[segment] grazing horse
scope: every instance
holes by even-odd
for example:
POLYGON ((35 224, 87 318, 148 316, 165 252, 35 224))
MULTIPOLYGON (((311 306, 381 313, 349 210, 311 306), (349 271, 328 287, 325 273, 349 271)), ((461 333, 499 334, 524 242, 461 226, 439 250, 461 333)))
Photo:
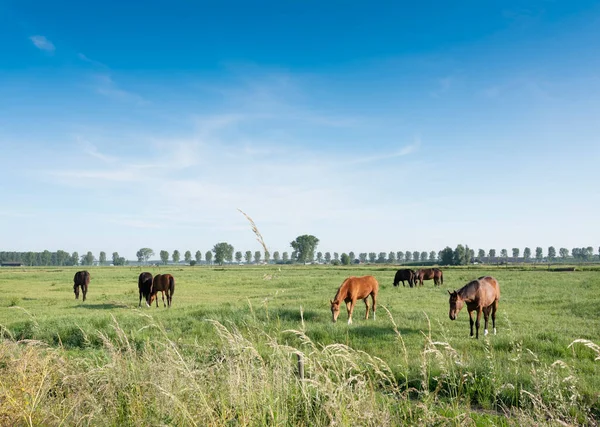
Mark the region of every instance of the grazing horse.
POLYGON ((379 285, 376 279, 372 276, 355 277, 353 276, 346 279, 339 288, 333 300, 330 300, 333 323, 336 322, 340 312, 340 304, 343 300, 346 304, 348 315, 348 324, 352 324, 352 315, 356 301, 363 298, 366 306, 366 312, 365 319, 368 319, 369 310, 368 297, 370 295, 372 299, 373 320, 375 320, 376 308, 376 299, 379 285))
POLYGON ((449 316, 451 320, 455 320, 465 302, 469 313, 470 325, 470 336, 473 337, 473 323, 472 312, 477 309, 476 330, 476 338, 478 338, 481 315, 483 311, 485 321, 484 336, 488 334, 488 319, 491 310, 494 335, 496 334, 496 327, 495 325, 496 313, 500 296, 500 288, 498 282, 495 278, 488 276, 484 276, 472 281, 457 291, 449 292, 450 296, 449 304, 450 304, 449 316))
POLYGON ((434 279, 434 285, 438 286, 443 284, 443 274, 441 270, 437 268, 429 268, 427 269, 420 269, 415 272, 415 284, 418 282, 420 286, 423 286, 423 280, 429 280, 434 279))
POLYGON ((79 290, 80 286, 83 296, 83 301, 85 301, 89 283, 91 277, 89 271, 80 271, 74 274, 74 280, 74 287, 73 287, 76 299, 80 298, 79 297, 79 290))
POLYGON ((151 307, 153 301, 156 299, 156 306, 158 307, 157 293, 160 292, 162 293, 162 297, 163 303, 165 307, 168 305, 170 308, 172 301, 172 297, 174 293, 175 285, 175 280, 171 274, 157 274, 153 279, 151 289, 147 301, 151 307), (165 305, 165 292, 167 297, 167 302, 165 305))
POLYGON ((151 290, 153 279, 153 275, 149 272, 142 272, 139 276, 138 282, 139 294, 139 308, 143 297, 146 302, 146 306, 150 307, 148 300, 151 290))
POLYGON ((399 282, 401 281, 404 287, 405 285, 404 280, 408 281, 410 287, 412 288, 415 282, 415 271, 414 271, 410 269, 401 269, 396 272, 393 284, 394 287, 399 286, 399 282))

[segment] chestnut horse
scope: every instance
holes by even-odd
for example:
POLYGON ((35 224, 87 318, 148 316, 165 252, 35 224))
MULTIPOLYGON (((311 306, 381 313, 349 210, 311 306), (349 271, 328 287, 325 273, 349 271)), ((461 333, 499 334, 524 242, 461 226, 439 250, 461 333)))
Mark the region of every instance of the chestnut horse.
POLYGON ((142 297, 146 301, 146 305, 149 307, 148 299, 150 294, 153 280, 153 275, 149 272, 142 272, 139 276, 138 280, 139 296, 139 307, 141 307, 142 297))
POLYGON ((156 306, 158 307, 157 293, 160 292, 162 293, 162 297, 163 303, 165 307, 168 305, 170 308, 172 301, 172 297, 174 293, 175 285, 175 280, 171 274, 157 274, 153 279, 151 289, 147 301, 151 307, 153 301, 156 299, 156 306), (165 292, 167 297, 167 304, 165 304, 165 292))
POLYGON ((339 288, 333 300, 330 300, 333 323, 336 322, 340 312, 340 305, 343 300, 346 304, 348 315, 348 324, 352 324, 352 315, 356 301, 363 298, 366 306, 366 312, 365 319, 368 319, 369 310, 368 297, 371 296, 372 302, 373 320, 375 320, 376 308, 376 299, 379 285, 376 279, 372 276, 355 277, 353 276, 346 279, 339 288))
POLYGON ((470 336, 473 337, 473 324, 472 311, 477 310, 476 331, 476 338, 478 338, 481 315, 483 311, 485 321, 484 336, 488 334, 488 319, 491 310, 494 335, 496 334, 496 327, 495 325, 496 313, 500 296, 500 289, 498 281, 494 278, 489 276, 485 276, 472 281, 457 291, 449 292, 450 296, 449 304, 450 304, 449 316, 451 320, 455 320, 462 307, 466 303, 470 321, 470 336))
POLYGON ((91 277, 89 271, 80 271, 75 273, 74 278, 74 291, 76 299, 80 298, 79 297, 79 289, 80 287, 83 295, 83 301, 85 301, 89 283, 91 277))
POLYGON ((434 285, 438 286, 443 284, 443 274, 441 270, 437 268, 428 268, 426 269, 420 269, 415 272, 415 284, 418 282, 420 286, 423 286, 423 280, 429 280, 434 279, 434 285))
POLYGON ((410 269, 401 269, 396 272, 393 284, 394 287, 399 286, 399 282, 401 281, 404 287, 405 285, 404 280, 408 281, 410 287, 412 288, 415 282, 415 275, 416 275, 415 271, 414 271, 410 269))

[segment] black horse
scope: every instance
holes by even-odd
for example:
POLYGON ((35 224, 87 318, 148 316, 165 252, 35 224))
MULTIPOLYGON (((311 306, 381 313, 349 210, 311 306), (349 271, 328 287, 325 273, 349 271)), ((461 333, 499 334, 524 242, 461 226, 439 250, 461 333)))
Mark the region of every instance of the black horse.
POLYGON ((146 304, 149 308, 149 298, 151 291, 153 279, 152 273, 148 272, 142 272, 139 276, 138 282, 139 294, 139 308, 143 297, 146 302, 146 304))
POLYGON ((75 274, 74 279, 74 287, 73 287, 76 299, 80 298, 79 297, 79 290, 80 286, 83 296, 83 301, 85 301, 89 283, 91 277, 89 271, 80 271, 75 274))
POLYGON ((393 286, 399 286, 399 282, 401 281, 403 285, 404 287, 405 285, 404 280, 408 281, 410 287, 412 288, 415 282, 415 273, 413 270, 409 269, 401 269, 396 272, 393 284, 393 286))

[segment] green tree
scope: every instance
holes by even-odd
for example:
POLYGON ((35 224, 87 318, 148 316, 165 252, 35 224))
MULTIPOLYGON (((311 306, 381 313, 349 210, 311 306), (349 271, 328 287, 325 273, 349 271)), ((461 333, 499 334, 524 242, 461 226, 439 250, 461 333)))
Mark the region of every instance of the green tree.
POLYGON ((78 252, 73 252, 71 258, 71 264, 75 266, 79 265, 79 257, 78 252))
POLYGON ((205 254, 205 259, 207 264, 212 264, 213 255, 211 251, 207 251, 205 254))
POLYGON ((350 257, 348 254, 344 253, 342 253, 340 260, 343 265, 350 265, 351 262, 350 257))
POLYGON ((513 258, 518 258, 520 253, 520 249, 518 248, 513 248, 512 250, 512 254, 513 258))
POLYGON ((290 261, 293 263, 297 261, 298 252, 296 251, 292 251, 291 255, 290 256, 290 261))
POLYGON ((352 251, 351 250, 348 254, 349 257, 352 263, 356 258, 355 257, 355 253, 352 251))
POLYGON ((485 257, 485 251, 483 249, 479 249, 478 252, 478 257, 480 260, 485 257))
POLYGON ((454 251, 448 246, 442 250, 439 255, 440 263, 442 265, 451 265, 453 264, 454 256, 454 251))
POLYGON ((254 260, 255 264, 259 264, 261 259, 261 252, 259 251, 255 251, 254 256, 254 260))
POLYGON ((387 261, 391 264, 395 263, 396 259, 395 256, 395 252, 391 252, 393 251, 389 252, 387 261))
POLYGON ((524 260, 527 261, 531 258, 531 249, 529 247, 525 247, 523 255, 524 256, 524 260))
POLYGON ((280 259, 280 255, 279 251, 275 251, 273 254, 273 259, 275 263, 279 263, 280 259))
POLYGON ((252 255, 251 251, 246 251, 244 257, 246 264, 250 264, 252 261, 252 255))
POLYGON ((89 252, 88 250, 87 254, 81 257, 81 264, 84 265, 89 266, 93 265, 93 263, 95 258, 90 250, 89 252))
POLYGON ((327 264, 329 264, 331 261, 331 254, 330 252, 326 252, 324 256, 324 259, 327 264))
POLYGON ((359 259, 362 264, 366 263, 367 259, 367 253, 360 253, 359 255, 359 259))
POLYGON ((501 252, 501 257, 505 259, 508 258, 508 253, 507 249, 502 249, 501 252))
POLYGON ((297 252, 297 261, 303 263, 312 262, 314 259, 314 252, 319 242, 319 239, 312 235, 303 235, 298 237, 290 243, 291 247, 297 252))
POLYGON ((536 260, 539 262, 541 262, 543 258, 543 249, 540 247, 536 247, 536 260))
POLYGON ((220 265, 223 265, 224 261, 231 261, 233 257, 233 253, 234 249, 233 246, 225 242, 215 244, 213 248, 215 262, 220 265))
POLYGON ((184 255, 184 259, 185 263, 189 264, 192 260, 192 256, 190 251, 188 250, 187 250, 184 255))
POLYGON ((123 265, 125 264, 125 260, 124 258, 119 256, 118 252, 113 252, 112 257, 112 262, 114 266, 118 266, 123 265))
POLYGON ((466 247, 461 244, 457 245, 457 246, 454 251, 453 258, 453 264, 456 265, 466 265, 469 263, 470 259, 469 260, 470 254, 468 246, 466 247))
POLYGON ((494 249, 490 249, 488 255, 489 258, 491 259, 495 258, 496 254, 496 250, 494 249))
POLYGON ((283 263, 287 263, 289 259, 289 256, 287 251, 284 251, 282 254, 282 261, 283 263))
POLYGON ((377 259, 377 254, 374 252, 370 252, 368 255, 370 264, 371 263, 375 263, 377 259))
POLYGON ((169 259, 169 252, 165 250, 161 250, 159 254, 161 259, 162 263, 166 265, 168 263, 169 259))
POLYGON ((265 263, 267 263, 268 265, 270 258, 270 253, 269 251, 265 251, 264 254, 264 259, 265 263))
POLYGON ((398 251, 396 255, 396 258, 399 263, 402 263, 404 260, 404 252, 402 251, 398 251))
POLYGON ((174 263, 174 264, 178 264, 180 260, 180 252, 178 250, 174 250, 173 254, 172 255, 172 259, 174 263))
POLYGON ((335 252, 334 251, 333 256, 334 261, 339 261, 339 253, 335 252))
POLYGON ((420 253, 418 251, 414 251, 412 254, 412 257, 415 262, 419 261, 420 257, 420 253))
POLYGON ((428 252, 423 251, 422 253, 421 251, 420 257, 421 261, 427 261, 428 254, 426 253, 428 252))
POLYGON ((236 251, 235 254, 235 259, 238 264, 240 263, 243 257, 243 255, 241 251, 236 251))
POLYGON ((547 255, 548 259, 552 261, 553 260, 556 258, 556 249, 552 246, 551 245, 548 249, 548 251, 547 255))
POLYGON ((319 251, 318 253, 317 251, 316 258, 318 263, 322 263, 323 259, 323 253, 319 251))
POLYGON ((195 254, 195 259, 197 263, 200 263, 202 259, 202 254, 200 250, 197 250, 195 254))
POLYGON ((150 258, 150 257, 154 256, 154 253, 152 249, 148 248, 141 248, 141 249, 137 251, 136 255, 138 259, 138 262, 143 262, 147 263, 150 258))
POLYGON ((429 261, 433 262, 437 260, 436 254, 435 251, 431 251, 429 254, 429 261))
POLYGON ((409 251, 405 251, 405 258, 406 262, 410 262, 412 259, 412 252, 409 251))
POLYGON ((560 258, 566 259, 569 255, 569 250, 565 248, 560 248, 559 251, 559 255, 562 257, 560 258))
POLYGON ((45 266, 47 266, 51 264, 51 262, 52 256, 50 251, 48 250, 44 250, 41 255, 41 264, 45 266))
POLYGON ((99 261, 100 265, 105 265, 106 263, 107 258, 106 257, 106 253, 103 251, 101 251, 99 255, 99 261))
POLYGON ((376 262, 381 264, 385 263, 387 259, 386 257, 386 253, 384 252, 380 252, 378 255, 376 262))
POLYGON ((61 266, 66 265, 69 257, 69 255, 66 251, 62 250, 58 250, 57 253, 57 265, 61 266))

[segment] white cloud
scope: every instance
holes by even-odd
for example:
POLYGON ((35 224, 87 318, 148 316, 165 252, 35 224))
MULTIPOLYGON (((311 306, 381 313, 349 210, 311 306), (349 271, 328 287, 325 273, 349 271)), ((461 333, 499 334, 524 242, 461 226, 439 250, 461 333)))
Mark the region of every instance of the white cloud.
POLYGON ((104 74, 102 75, 97 75, 95 79, 95 91, 100 94, 117 101, 134 103, 139 105, 143 105, 149 103, 146 99, 140 95, 123 89, 118 86, 108 74, 104 74))
POLYGON ((29 38, 35 46, 39 49, 47 52, 52 53, 55 51, 55 47, 53 43, 43 36, 35 35, 37 36, 33 36, 29 37, 29 38))

